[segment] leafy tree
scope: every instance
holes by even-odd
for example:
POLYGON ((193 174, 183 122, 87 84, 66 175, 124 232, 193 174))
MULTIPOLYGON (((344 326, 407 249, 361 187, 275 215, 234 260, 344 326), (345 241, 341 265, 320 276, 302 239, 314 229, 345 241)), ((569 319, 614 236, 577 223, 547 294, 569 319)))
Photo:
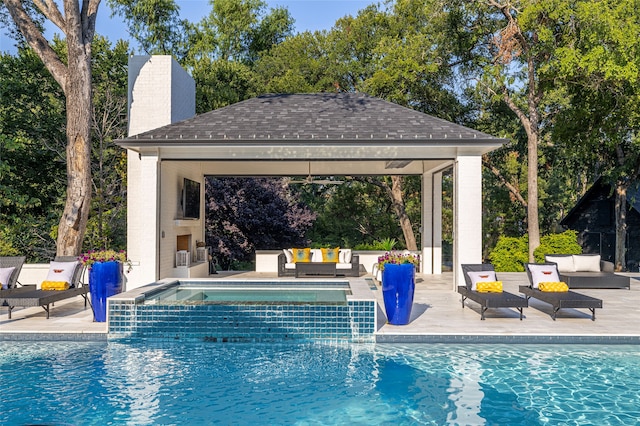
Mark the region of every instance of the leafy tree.
POLYGON ((52 237, 63 205, 65 180, 65 168, 64 97, 60 88, 31 49, 20 46, 15 56, 4 54, 0 56, 0 145, 0 229, 4 229, 2 254, 21 253, 31 260, 49 260, 55 252, 55 241, 52 237))
POLYGON ((207 245, 211 246, 218 257, 219 262, 223 268, 228 269, 235 263, 251 260, 252 254, 257 250, 279 249, 284 246, 308 245, 305 233, 315 220, 315 214, 285 190, 283 183, 277 179, 259 178, 218 178, 208 177, 206 181, 206 221, 205 232, 207 245))
POLYGON ((294 191, 300 194, 302 198, 318 215, 317 219, 307 234, 313 245, 351 248, 364 243, 371 243, 376 240, 396 238, 398 234, 398 223, 391 210, 389 200, 380 188, 372 185, 365 181, 348 179, 341 185, 290 185, 294 191))
POLYGON ((179 7, 174 0, 109 0, 109 5, 112 10, 112 16, 116 15, 123 18, 133 39, 137 41, 140 47, 145 54, 173 55, 176 59, 181 60, 186 56, 189 49, 189 37, 193 30, 193 25, 187 21, 179 19, 179 7))
POLYGON ((627 210, 627 190, 640 178, 640 138, 638 131, 640 124, 640 51, 638 11, 638 2, 633 0, 593 2, 589 1, 569 2, 555 1, 549 13, 554 19, 571 23, 565 33, 566 41, 558 51, 559 63, 557 67, 558 81, 566 87, 569 105, 561 111, 553 131, 568 150, 575 153, 576 159, 587 165, 614 187, 615 199, 616 235, 615 258, 617 271, 626 268, 627 210))
POLYGON ((93 104, 92 120, 93 124, 92 139, 92 181, 94 197, 85 240, 85 249, 103 248, 126 249, 126 151, 113 144, 113 140, 127 136, 127 122, 123 119, 127 113, 127 79, 128 43, 119 40, 113 49, 107 39, 97 36, 94 42, 93 69, 93 104))
POLYGON ((554 44, 553 40, 541 38, 539 34, 551 30, 557 24, 542 13, 538 14, 533 11, 536 2, 503 0, 489 0, 488 16, 493 20, 489 29, 490 33, 486 46, 490 59, 483 68, 480 87, 489 93, 493 102, 504 102, 520 121, 527 138, 527 226, 529 246, 529 260, 534 261, 534 251, 540 244, 538 176, 538 147, 541 138, 543 114, 544 97, 552 82, 547 79, 548 75, 541 72, 542 67, 552 58, 554 44))
POLYGON ((190 41, 189 55, 182 64, 192 71, 192 75, 196 83, 197 97, 196 108, 197 112, 205 112, 247 99, 258 94, 259 90, 257 86, 253 67, 256 60, 291 34, 293 20, 286 9, 276 8, 266 11, 266 3, 260 0, 223 0, 212 2, 211 13, 195 26, 190 41))
POLYGON ((39 57, 61 88, 65 96, 67 159, 67 187, 65 207, 57 229, 57 255, 78 255, 81 249, 90 208, 91 186, 90 154, 91 146, 90 134, 91 122, 91 54, 97 13, 100 0, 87 0, 81 3, 70 0, 64 0, 62 12, 55 2, 11 0, 2 0, 12 19, 27 43, 39 57), (65 35, 65 55, 60 54, 45 37, 39 21, 30 15, 32 5, 65 35))

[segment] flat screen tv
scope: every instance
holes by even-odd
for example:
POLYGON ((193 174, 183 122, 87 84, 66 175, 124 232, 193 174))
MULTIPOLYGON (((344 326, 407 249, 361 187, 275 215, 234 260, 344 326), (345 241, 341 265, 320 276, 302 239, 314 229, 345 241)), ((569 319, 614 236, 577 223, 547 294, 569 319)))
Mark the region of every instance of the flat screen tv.
POLYGON ((183 219, 200 219, 200 183, 184 177, 184 182, 182 194, 182 199, 183 219))

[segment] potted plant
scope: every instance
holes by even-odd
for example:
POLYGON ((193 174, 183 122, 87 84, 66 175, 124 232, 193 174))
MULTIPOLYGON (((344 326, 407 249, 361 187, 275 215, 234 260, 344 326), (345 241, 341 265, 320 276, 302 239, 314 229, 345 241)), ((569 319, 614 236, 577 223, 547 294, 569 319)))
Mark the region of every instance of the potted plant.
POLYGON ((404 325, 409 323, 415 288, 415 270, 420 262, 420 257, 411 253, 405 252, 388 252, 378 258, 378 268, 382 273, 382 291, 386 314, 389 323, 396 325, 404 325))
POLYGON ((123 265, 127 265, 127 272, 130 272, 132 265, 130 260, 127 256, 125 251, 117 251, 109 249, 87 251, 78 258, 89 269, 89 289, 91 296, 91 301, 95 322, 106 322, 106 298, 122 292, 123 270, 123 265))

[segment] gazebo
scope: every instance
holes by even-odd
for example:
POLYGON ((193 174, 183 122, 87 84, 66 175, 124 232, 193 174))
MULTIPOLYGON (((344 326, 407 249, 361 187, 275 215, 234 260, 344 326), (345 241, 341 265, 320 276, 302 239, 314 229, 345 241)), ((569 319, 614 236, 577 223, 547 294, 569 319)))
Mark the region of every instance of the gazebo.
MULTIPOLYGON (((134 56, 129 60, 129 137, 115 142, 128 150, 128 252, 135 266, 128 278, 128 290, 176 274, 176 250, 195 250, 196 241, 204 241, 204 208, 201 202, 199 219, 184 219, 181 205, 184 178, 204 184, 204 176, 247 176, 420 175, 422 179, 422 274, 440 274, 442 259, 441 183, 443 171, 453 168, 454 192, 454 279, 451 287, 463 282, 460 267, 461 263, 479 263, 482 258, 482 155, 503 145, 505 140, 379 99, 360 93, 282 94, 264 95, 195 116, 195 85, 189 75, 169 56, 134 56)), ((208 265, 204 263, 187 268, 188 277, 206 276, 208 265)), ((200 185, 202 199, 205 185, 200 185)))

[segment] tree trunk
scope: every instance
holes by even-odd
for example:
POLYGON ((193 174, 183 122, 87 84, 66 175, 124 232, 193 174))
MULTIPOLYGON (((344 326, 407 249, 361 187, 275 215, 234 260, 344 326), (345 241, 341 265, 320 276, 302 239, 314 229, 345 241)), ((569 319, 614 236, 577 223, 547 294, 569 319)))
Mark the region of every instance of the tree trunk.
POLYGON ((100 0, 63 0, 64 15, 55 2, 33 1, 43 15, 65 34, 67 46, 67 65, 63 62, 44 37, 39 25, 34 22, 23 6, 22 0, 3 0, 11 17, 29 45, 36 53, 63 90, 66 98, 67 129, 67 190, 65 207, 58 227, 57 254, 74 256, 80 254, 89 214, 91 197, 91 172, 90 163, 91 141, 91 98, 92 90, 91 67, 91 47, 95 30, 95 22, 100 0))
POLYGON ((534 253, 535 249, 540 245, 540 233, 539 226, 538 203, 538 137, 537 132, 532 132, 528 137, 528 175, 527 196, 528 200, 527 207, 527 218, 529 258, 529 262, 535 262, 534 253))
POLYGON ((91 194, 91 170, 90 165, 91 143, 90 137, 91 115, 91 82, 90 49, 79 40, 73 40, 68 36, 67 41, 69 52, 69 73, 75 77, 68 79, 66 90, 67 130, 67 191, 65 207, 59 224, 57 244, 57 255, 63 255, 76 256, 80 254, 90 210, 91 194))
POLYGON ((402 190, 402 184, 403 180, 402 176, 391 176, 392 182, 391 194, 392 202, 392 206, 398 218, 405 240, 406 246, 408 250, 417 250, 417 245, 410 218, 406 212, 402 190))
POLYGON ((615 271, 619 272, 626 270, 626 238, 627 232, 626 213, 627 209, 626 202, 626 194, 627 186, 617 181, 615 188, 615 226, 616 230, 615 255, 615 271))

